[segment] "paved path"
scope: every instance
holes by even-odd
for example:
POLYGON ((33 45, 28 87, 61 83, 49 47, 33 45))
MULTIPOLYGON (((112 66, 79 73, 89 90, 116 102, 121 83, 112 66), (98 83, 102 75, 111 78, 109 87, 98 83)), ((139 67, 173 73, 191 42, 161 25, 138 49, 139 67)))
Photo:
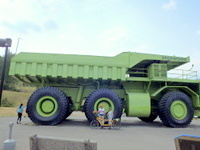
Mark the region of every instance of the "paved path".
POLYGON ((182 134, 196 135, 200 135, 200 120, 194 120, 188 128, 168 128, 162 125, 162 124, 158 118, 154 123, 147 123, 143 122, 136 118, 132 118, 122 117, 122 126, 120 130, 98 129, 91 129, 84 115, 77 113, 73 114, 67 119, 57 126, 41 126, 35 125, 27 118, 23 118, 22 124, 16 124, 16 117, 4 117, 0 118, 0 150, 3 146, 3 142, 8 138, 8 126, 9 122, 14 122, 13 133, 13 139, 15 139, 17 144, 16 150, 29 150, 29 137, 35 134, 45 136, 50 136, 71 139, 90 139, 98 142, 98 150, 160 150, 175 150, 174 138, 182 134))

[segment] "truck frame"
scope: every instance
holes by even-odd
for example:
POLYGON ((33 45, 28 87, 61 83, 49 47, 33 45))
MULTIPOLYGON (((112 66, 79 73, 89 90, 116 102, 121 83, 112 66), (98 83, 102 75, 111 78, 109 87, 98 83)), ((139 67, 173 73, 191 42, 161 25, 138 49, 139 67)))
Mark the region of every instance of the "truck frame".
POLYGON ((95 117, 93 111, 98 109, 102 104, 107 112, 110 106, 114 111, 114 118, 120 118, 123 112, 128 117, 137 117, 141 120, 147 122, 153 122, 158 116, 165 126, 176 128, 186 127, 190 124, 194 116, 200 116, 200 82, 197 78, 197 71, 190 71, 179 70, 180 73, 169 72, 182 65, 190 61, 190 57, 182 57, 162 55, 138 53, 134 52, 124 52, 112 57, 98 56, 60 54, 38 53, 28 53, 22 52, 12 58, 9 74, 10 75, 25 83, 36 86, 38 88, 30 97, 27 104, 27 112, 29 117, 35 124, 48 125, 57 125, 66 118, 74 111, 83 111, 90 123, 95 117))

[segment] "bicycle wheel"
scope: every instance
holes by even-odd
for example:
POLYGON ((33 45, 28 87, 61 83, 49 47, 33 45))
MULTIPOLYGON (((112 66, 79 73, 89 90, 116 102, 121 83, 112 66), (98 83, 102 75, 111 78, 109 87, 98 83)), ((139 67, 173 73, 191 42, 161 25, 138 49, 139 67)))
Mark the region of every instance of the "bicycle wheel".
POLYGON ((113 120, 112 123, 111 127, 114 129, 120 129, 121 125, 121 120, 120 119, 118 120, 113 120))
POLYGON ((92 122, 91 120, 90 126, 92 129, 96 129, 100 127, 100 125, 98 121, 97 120, 93 120, 92 122))

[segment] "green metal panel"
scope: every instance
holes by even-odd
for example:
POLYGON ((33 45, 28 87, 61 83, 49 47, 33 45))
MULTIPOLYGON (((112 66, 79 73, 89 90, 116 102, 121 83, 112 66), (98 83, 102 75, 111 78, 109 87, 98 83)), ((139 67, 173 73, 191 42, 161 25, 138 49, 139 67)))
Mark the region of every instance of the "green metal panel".
MULTIPOLYGON (((32 71, 30 75, 32 76, 36 76, 37 65, 38 64, 33 62, 31 68, 32 71)), ((18 63, 18 66, 20 66, 20 63, 18 63)), ((19 74, 20 74, 20 73, 19 72, 19 74)))
POLYGON ((45 77, 47 72, 47 63, 43 63, 42 68, 42 72, 41 76, 45 77))
POLYGON ((21 68, 21 74, 24 75, 25 75, 26 68, 26 64, 27 63, 23 62, 21 68))
MULTIPOLYGON (((74 65, 72 68, 72 76, 73 78, 77 78, 78 76, 78 70, 80 71, 82 70, 80 69, 79 70, 78 67, 78 65, 74 65)), ((79 73, 81 74, 81 78, 83 73, 83 72, 79 73)), ((80 64, 79 68, 82 68, 81 67, 81 66, 80 64)))
POLYGON ((117 78, 117 67, 112 67, 111 76, 112 78, 113 76, 113 80, 116 80, 117 78))
POLYGON ((130 93, 126 93, 128 94, 127 105, 127 116, 132 117, 148 117, 150 115, 151 109, 151 100, 149 94, 150 93, 134 93, 134 92, 132 93, 128 92, 130 93))
POLYGON ((70 78, 79 79, 77 78, 87 79, 100 80, 98 79, 107 80, 118 80, 125 81, 128 68, 140 67, 140 65, 148 67, 152 63, 158 60, 162 63, 162 62, 167 64, 168 68, 173 68, 189 61, 189 57, 180 57, 159 55, 145 54, 137 53, 125 52, 120 54, 113 57, 94 56, 80 55, 55 54, 33 53, 21 53, 15 56, 12 60, 9 74, 13 76, 23 76, 27 77, 31 79, 35 76, 47 77, 46 76, 55 78, 59 77, 64 78, 70 78))
POLYGON ((154 64, 151 64, 149 68, 149 73, 148 71, 149 75, 149 78, 167 78, 167 64, 158 64, 152 63, 154 64))
POLYGON ((27 75, 25 76, 30 76, 30 78, 33 76, 40 75, 44 77, 46 76, 55 77, 61 76, 62 77, 71 77, 75 79, 78 78, 85 78, 83 79, 91 78, 96 80, 97 79, 102 79, 104 80, 111 79, 115 78, 115 80, 124 80, 124 76, 126 71, 127 62, 123 63, 122 60, 114 59, 111 57, 90 56, 78 55, 70 55, 50 54, 28 53, 20 53, 12 59, 12 62, 10 70, 10 75, 14 75, 18 74, 22 76, 27 75), (112 74, 112 67, 118 67, 118 74, 112 74), (27 64, 31 64, 30 68, 31 67, 32 72, 31 75, 28 71, 27 64), (17 66, 14 65, 15 61, 17 64, 17 66), (16 69, 20 67, 20 70, 16 69), (41 67, 42 64, 42 69, 41 67))
POLYGON ((87 65, 85 65, 83 71, 84 72, 83 77, 85 79, 89 78, 89 66, 87 65))
POLYGON ((62 71, 63 75, 63 78, 66 78, 68 74, 68 66, 69 65, 65 64, 64 63, 62 71))
POLYGON ((103 66, 103 74, 102 72, 103 79, 106 79, 104 80, 108 79, 108 70, 107 72, 108 67, 103 66))
POLYGON ((53 64, 52 77, 57 77, 57 64, 53 64))
MULTIPOLYGON (((139 69, 141 66, 145 66, 148 65, 148 66, 153 63, 156 63, 167 64, 168 68, 167 66, 168 70, 170 70, 176 68, 176 67, 186 63, 190 61, 190 58, 188 57, 183 57, 171 56, 161 55, 149 54, 133 53, 129 52, 129 62, 130 60, 129 66, 130 64, 129 68, 134 67, 132 66, 137 66, 137 64, 139 69)), ((125 54, 127 54, 127 53, 123 53, 119 56, 122 57, 124 57, 125 54)))
POLYGON ((151 109, 151 99, 149 93, 145 91, 144 87, 145 87, 144 83, 140 82, 126 82, 125 81, 124 86, 127 96, 126 112, 127 116, 134 117, 134 116, 141 117, 148 117, 150 115, 151 109))

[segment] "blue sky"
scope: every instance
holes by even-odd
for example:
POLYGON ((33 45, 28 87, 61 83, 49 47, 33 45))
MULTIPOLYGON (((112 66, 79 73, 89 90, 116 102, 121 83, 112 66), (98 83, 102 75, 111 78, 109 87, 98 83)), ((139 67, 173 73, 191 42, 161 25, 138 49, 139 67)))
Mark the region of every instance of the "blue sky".
POLYGON ((187 56, 191 56, 191 63, 185 66, 184 69, 190 69, 191 64, 194 64, 194 70, 200 70, 199 53, 200 49, 200 1, 198 0, 140 0, 0 0, 0 38, 12 38, 13 40, 11 51, 15 54, 18 38, 20 38, 19 46, 16 53, 23 52, 37 52, 54 53, 77 54, 94 55, 113 56, 124 51, 160 54, 166 55, 187 56))

